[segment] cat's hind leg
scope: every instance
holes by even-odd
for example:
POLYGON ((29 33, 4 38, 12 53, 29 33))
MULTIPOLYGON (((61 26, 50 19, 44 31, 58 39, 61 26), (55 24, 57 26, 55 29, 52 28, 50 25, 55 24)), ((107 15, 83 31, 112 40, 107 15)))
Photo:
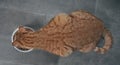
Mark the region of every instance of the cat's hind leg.
POLYGON ((85 53, 92 51, 94 48, 95 50, 96 44, 92 43, 89 44, 82 47, 84 48, 80 48, 79 51, 85 53))
POLYGON ((58 47, 58 48, 53 50, 52 53, 58 55, 62 57, 66 57, 70 55, 73 51, 74 50, 70 47, 66 46, 62 47, 58 47))

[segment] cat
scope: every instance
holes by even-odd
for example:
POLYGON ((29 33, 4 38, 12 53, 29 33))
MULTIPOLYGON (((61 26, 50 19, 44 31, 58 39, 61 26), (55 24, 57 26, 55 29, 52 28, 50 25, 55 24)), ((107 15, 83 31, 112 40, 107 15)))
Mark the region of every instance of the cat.
POLYGON ((16 38, 12 44, 12 45, 17 47, 31 49, 31 48, 44 50, 59 56, 64 57, 69 56, 72 52, 77 51, 79 51, 85 53, 89 52, 93 50, 99 53, 103 54, 105 53, 111 48, 112 44, 112 35, 109 30, 107 30, 104 26, 103 22, 99 19, 90 13, 86 11, 82 10, 78 10, 80 11, 76 11, 69 14, 61 13, 53 17, 48 24, 36 31, 29 31, 24 28, 24 26, 19 26, 19 29, 16 34, 16 38), (101 48, 97 47, 98 43, 98 42, 103 36, 105 40, 104 44, 105 43, 103 47, 101 48))

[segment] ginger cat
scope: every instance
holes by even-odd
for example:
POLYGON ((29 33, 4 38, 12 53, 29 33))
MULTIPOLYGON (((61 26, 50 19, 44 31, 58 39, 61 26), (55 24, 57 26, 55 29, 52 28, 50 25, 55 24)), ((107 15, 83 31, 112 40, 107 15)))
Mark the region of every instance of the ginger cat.
POLYGON ((67 14, 63 13, 57 15, 53 18, 50 21, 47 25, 40 29, 34 32, 29 30, 29 31, 24 28, 24 26, 19 26, 19 29, 16 34, 16 38, 12 44, 17 47, 21 48, 25 48, 29 49, 31 48, 44 50, 57 55, 64 57, 70 55, 73 51, 77 51, 77 50, 81 52, 89 52, 93 50, 102 54, 103 54, 109 50, 112 45, 112 36, 110 32, 105 28, 103 22, 99 19, 93 15, 88 12, 87 12, 83 10, 79 10, 79 11, 72 12, 71 14, 67 14), (99 41, 101 37, 104 37, 105 41, 105 43, 103 47, 101 48, 97 47, 99 41))

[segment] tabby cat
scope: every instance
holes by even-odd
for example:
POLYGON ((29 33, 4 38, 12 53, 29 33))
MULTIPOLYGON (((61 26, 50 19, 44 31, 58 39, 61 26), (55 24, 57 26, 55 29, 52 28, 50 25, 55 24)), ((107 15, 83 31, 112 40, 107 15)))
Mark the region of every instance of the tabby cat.
POLYGON ((42 28, 38 30, 33 32, 34 31, 29 31, 24 28, 24 26, 19 26, 19 29, 16 34, 16 38, 12 44, 17 47, 22 48, 24 48, 31 49, 31 48, 44 50, 59 56, 65 57, 69 55, 74 51, 78 51, 86 53, 91 51, 93 50, 102 54, 103 54, 109 50, 112 45, 112 36, 110 32, 105 28, 103 22, 99 19, 90 13, 83 10, 78 10, 80 11, 76 11, 69 14, 61 13, 52 18, 49 23, 42 28), (101 37, 104 37, 105 41, 105 43, 103 47, 101 48, 97 47, 99 41, 101 37))

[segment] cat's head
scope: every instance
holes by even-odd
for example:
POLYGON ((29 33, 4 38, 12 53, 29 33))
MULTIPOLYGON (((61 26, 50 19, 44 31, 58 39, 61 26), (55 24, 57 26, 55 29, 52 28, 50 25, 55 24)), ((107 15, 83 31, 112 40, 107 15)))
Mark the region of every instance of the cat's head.
POLYGON ((28 34, 34 32, 30 29, 24 27, 24 26, 20 26, 19 25, 18 30, 15 34, 13 38, 13 40, 12 45, 18 48, 25 48, 29 49, 30 48, 25 45, 27 42, 25 42, 25 39, 28 34))

